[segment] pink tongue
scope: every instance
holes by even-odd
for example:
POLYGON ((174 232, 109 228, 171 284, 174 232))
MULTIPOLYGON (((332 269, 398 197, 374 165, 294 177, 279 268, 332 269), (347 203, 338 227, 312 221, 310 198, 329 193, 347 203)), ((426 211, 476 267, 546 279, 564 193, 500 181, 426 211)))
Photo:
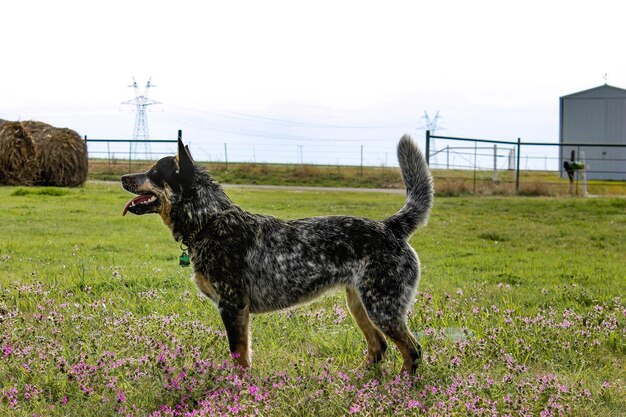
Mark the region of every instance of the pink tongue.
POLYGON ((134 205, 141 204, 148 200, 149 200, 153 197, 150 195, 141 195, 139 196, 134 198, 127 202, 124 208, 123 212, 123 216, 125 216, 131 206, 134 205))

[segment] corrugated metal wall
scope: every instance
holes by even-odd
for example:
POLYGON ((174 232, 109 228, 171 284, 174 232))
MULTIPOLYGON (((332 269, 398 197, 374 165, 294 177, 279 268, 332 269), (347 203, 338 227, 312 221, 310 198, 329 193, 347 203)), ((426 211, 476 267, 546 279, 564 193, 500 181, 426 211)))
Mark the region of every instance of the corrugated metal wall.
MULTIPOLYGON (((560 139, 561 143, 625 144, 626 144, 626 91, 610 86, 603 86, 567 96, 561 97, 561 108, 560 139)), ((581 160, 580 152, 584 152, 585 159, 589 168, 587 178, 592 179, 603 179, 626 180, 626 148, 581 147, 577 146, 561 147, 561 168, 564 160, 570 160, 571 150, 576 150, 576 159, 581 160)))

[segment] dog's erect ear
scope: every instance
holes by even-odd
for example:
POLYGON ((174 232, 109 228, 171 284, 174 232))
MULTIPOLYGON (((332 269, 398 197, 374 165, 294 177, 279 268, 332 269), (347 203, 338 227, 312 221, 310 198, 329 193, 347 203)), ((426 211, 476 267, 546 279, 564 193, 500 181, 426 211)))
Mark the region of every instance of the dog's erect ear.
POLYGON ((185 146, 182 141, 183 140, 178 139, 178 159, 180 175, 184 185, 189 185, 193 182, 194 170, 194 162, 190 154, 188 146, 185 146))

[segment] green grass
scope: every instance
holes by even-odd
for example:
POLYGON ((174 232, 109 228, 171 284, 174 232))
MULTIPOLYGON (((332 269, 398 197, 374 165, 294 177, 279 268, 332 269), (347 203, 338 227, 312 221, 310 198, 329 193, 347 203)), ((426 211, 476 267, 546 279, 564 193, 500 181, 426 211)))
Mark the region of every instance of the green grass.
MULTIPOLYGON (((343 296, 340 292, 288 311, 252 317, 253 371, 245 376, 228 366, 227 343, 218 313, 210 302, 199 296, 190 278, 191 271, 177 266, 180 250, 158 216, 120 216, 129 195, 116 184, 91 183, 78 189, 0 187, 0 415, 176 415, 176 409, 204 415, 227 413, 274 415, 454 415, 479 414, 500 415, 587 415, 620 416, 626 414, 626 303, 622 297, 626 292, 626 200, 618 198, 437 198, 429 224, 410 239, 422 261, 423 275, 409 324, 423 344, 425 357, 418 376, 395 378, 402 362, 395 348, 373 372, 352 371, 363 359, 364 339, 346 312, 343 296)), ((278 191, 241 188, 227 190, 234 201, 249 210, 289 218, 328 214, 350 214, 382 219, 401 208, 403 196, 377 193, 278 191)))

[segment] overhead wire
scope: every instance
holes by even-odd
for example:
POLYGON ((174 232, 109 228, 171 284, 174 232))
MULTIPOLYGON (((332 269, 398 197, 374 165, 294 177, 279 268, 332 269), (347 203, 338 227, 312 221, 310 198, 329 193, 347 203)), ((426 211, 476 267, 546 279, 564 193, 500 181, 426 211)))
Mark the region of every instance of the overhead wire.
MULTIPOLYGON (((285 141, 320 142, 324 141, 329 142, 371 142, 384 140, 383 138, 377 137, 363 137, 355 138, 329 137, 322 134, 313 136, 309 135, 288 134, 284 133, 284 128, 278 127, 270 129, 243 127, 245 126, 238 127, 206 118, 198 117, 192 115, 173 112, 160 112, 152 114, 155 117, 183 124, 192 127, 210 130, 215 132, 239 135, 250 137, 260 137, 270 139, 285 141)), ((330 127, 326 124, 325 129, 330 127)))
POLYGON ((271 123, 277 123, 310 128, 331 129, 348 129, 352 130, 359 129, 384 129, 397 127, 401 124, 370 125, 338 124, 331 124, 315 122, 311 122, 273 117, 265 116, 237 111, 219 111, 205 110, 174 104, 171 107, 176 107, 188 112, 195 112, 207 115, 249 121, 259 121, 271 123))

